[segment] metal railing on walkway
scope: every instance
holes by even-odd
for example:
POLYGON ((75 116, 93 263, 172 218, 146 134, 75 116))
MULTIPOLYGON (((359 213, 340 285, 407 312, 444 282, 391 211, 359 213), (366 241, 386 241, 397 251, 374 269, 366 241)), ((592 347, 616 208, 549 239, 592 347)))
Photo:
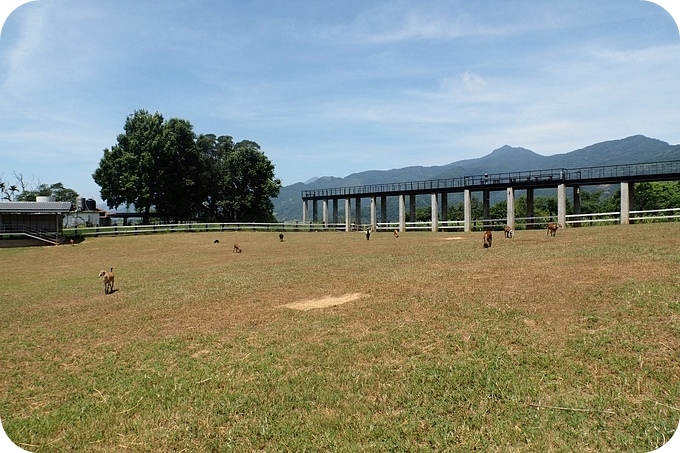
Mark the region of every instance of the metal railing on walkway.
POLYGON ((441 192, 460 192, 467 188, 477 190, 487 188, 499 189, 510 186, 518 188, 527 187, 547 187, 562 183, 569 185, 583 185, 619 182, 624 180, 637 181, 656 181, 680 179, 680 161, 659 162, 575 168, 559 168, 465 176, 454 178, 364 185, 306 190, 301 191, 302 200, 327 199, 349 197, 365 197, 381 195, 388 196, 392 195, 441 192))
POLYGON ((13 237, 20 236, 38 240, 49 243, 56 246, 59 242, 59 233, 57 232, 34 228, 26 226, 0 226, 0 236, 5 237, 13 237))

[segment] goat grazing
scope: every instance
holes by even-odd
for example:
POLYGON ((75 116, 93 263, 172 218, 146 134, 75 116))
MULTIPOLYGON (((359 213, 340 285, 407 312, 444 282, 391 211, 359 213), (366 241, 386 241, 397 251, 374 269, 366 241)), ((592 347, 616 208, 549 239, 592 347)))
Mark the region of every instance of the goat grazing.
POLYGON ((505 239, 506 238, 512 238, 514 235, 514 230, 508 225, 507 224, 504 228, 505 239))
POLYGON ((233 253, 241 253, 242 251, 238 244, 234 244, 233 249, 233 253))
POLYGON ((110 268, 110 271, 101 270, 98 276, 102 278, 104 284, 105 294, 108 294, 114 292, 114 277, 113 268, 110 268))
POLYGON ((394 232, 394 236, 398 238, 399 236, 398 230, 395 229, 394 232))
POLYGON ((283 242, 284 240, 284 235, 285 234, 281 233, 279 235, 280 242, 283 242))
POLYGON ((486 230, 484 234, 484 240, 483 245, 484 243, 484 248, 490 248, 492 245, 492 234, 491 230, 486 230))

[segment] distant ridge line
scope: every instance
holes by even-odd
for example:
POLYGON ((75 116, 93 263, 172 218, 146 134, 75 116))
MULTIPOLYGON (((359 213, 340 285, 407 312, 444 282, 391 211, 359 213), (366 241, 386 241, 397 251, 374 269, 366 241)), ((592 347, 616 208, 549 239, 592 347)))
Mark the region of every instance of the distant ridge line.
POLYGON ((641 182, 675 180, 680 180, 680 159, 671 161, 649 162, 603 166, 530 170, 526 171, 469 175, 455 178, 397 182, 301 191, 302 200, 313 200, 354 196, 355 197, 379 194, 385 195, 408 194, 425 194, 435 192, 459 192, 466 189, 475 190, 501 190, 507 187, 514 187, 519 190, 526 188, 541 188, 554 187, 558 184, 565 184, 569 186, 609 184, 625 181, 630 182, 641 182))
POLYGON ((482 157, 456 161, 446 165, 426 167, 414 166, 388 170, 370 170, 349 175, 345 177, 325 176, 318 178, 310 178, 311 183, 300 182, 282 187, 277 197, 272 199, 275 217, 280 221, 295 220, 300 217, 300 191, 337 187, 346 187, 386 183, 397 181, 412 181, 438 179, 446 179, 474 175, 522 171, 528 168, 537 169, 572 168, 680 160, 680 145, 671 145, 663 141, 641 135, 635 135, 622 139, 605 141, 584 147, 567 153, 543 156, 525 148, 516 148, 505 145, 482 157))

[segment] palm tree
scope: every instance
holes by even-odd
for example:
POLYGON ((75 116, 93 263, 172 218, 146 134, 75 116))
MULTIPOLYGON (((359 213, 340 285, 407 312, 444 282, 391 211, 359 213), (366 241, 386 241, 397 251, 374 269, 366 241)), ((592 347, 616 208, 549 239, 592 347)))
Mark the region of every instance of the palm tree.
POLYGON ((0 193, 2 194, 2 198, 11 201, 10 196, 7 191, 6 188, 6 183, 0 181, 0 193))
POLYGON ((18 187, 15 185, 13 185, 9 187, 9 191, 12 192, 12 199, 9 201, 13 201, 16 198, 14 194, 14 193, 19 191, 18 187))

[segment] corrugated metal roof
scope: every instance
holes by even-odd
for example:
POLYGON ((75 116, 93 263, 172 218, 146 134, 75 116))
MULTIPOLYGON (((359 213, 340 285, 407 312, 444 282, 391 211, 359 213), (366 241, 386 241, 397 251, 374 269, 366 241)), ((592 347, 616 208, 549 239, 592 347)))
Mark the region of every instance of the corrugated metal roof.
POLYGON ((7 202, 5 203, 0 203, 0 213, 62 213, 69 212, 72 206, 71 202, 7 202))

